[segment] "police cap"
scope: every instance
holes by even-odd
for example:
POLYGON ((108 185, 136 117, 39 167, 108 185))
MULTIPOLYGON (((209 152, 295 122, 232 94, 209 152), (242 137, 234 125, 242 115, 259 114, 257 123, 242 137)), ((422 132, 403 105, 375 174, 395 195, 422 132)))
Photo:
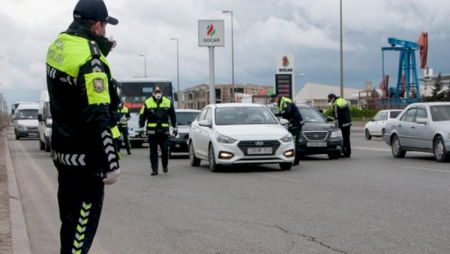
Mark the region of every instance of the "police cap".
POLYGON ((108 15, 108 12, 105 3, 101 0, 79 0, 73 11, 73 17, 77 19, 91 20, 105 22, 112 25, 117 25, 119 20, 108 15))

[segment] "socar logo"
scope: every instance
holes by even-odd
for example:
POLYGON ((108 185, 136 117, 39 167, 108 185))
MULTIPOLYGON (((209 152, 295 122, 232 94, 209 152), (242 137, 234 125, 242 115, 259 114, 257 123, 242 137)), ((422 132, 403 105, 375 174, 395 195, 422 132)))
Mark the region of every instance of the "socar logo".
POLYGON ((289 60, 287 56, 284 56, 282 60, 282 63, 284 67, 288 67, 289 65, 289 60))
POLYGON ((213 24, 210 24, 207 28, 207 35, 211 37, 214 36, 214 35, 216 31, 214 28, 213 24))

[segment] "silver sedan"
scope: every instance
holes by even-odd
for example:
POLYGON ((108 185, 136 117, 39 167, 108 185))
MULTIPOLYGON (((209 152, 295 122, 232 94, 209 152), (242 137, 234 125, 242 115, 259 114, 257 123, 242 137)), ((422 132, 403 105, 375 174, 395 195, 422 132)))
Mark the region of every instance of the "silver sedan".
POLYGON ((388 121, 386 127, 386 132, 384 138, 387 144, 391 146, 392 153, 395 158, 403 158, 407 151, 416 151, 433 153, 436 161, 443 162, 450 159, 450 102, 431 102, 427 103, 415 103, 407 106, 397 118, 388 121))

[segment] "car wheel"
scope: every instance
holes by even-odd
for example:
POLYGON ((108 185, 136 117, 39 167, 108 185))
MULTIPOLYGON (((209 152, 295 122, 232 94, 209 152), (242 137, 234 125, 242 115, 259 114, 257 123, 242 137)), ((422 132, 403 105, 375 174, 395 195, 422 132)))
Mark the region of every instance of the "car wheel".
POLYGON ((291 170, 292 166, 292 163, 279 163, 280 169, 283 170, 291 170))
POLYGON ((200 166, 200 164, 201 160, 196 157, 194 151, 194 147, 192 142, 190 142, 189 145, 189 153, 190 165, 194 167, 196 167, 200 166))
POLYGON ((444 162, 449 160, 449 156, 447 153, 444 142, 443 138, 440 136, 439 136, 435 139, 433 148, 434 152, 435 160, 439 162, 444 162))
POLYGON ((45 148, 45 143, 40 140, 40 138, 37 140, 39 140, 39 144, 40 150, 44 150, 45 148))
POLYGON ((208 155, 209 163, 209 167, 211 171, 211 172, 215 172, 219 170, 221 166, 221 165, 216 163, 215 155, 213 146, 210 143, 208 155))
POLYGON ((45 150, 46 152, 50 152, 51 150, 50 141, 47 137, 46 140, 44 144, 45 146, 45 150))
POLYGON ((395 158, 404 158, 406 153, 407 152, 403 150, 400 143, 399 139, 397 135, 396 135, 392 138, 392 142, 391 147, 392 153, 395 158))
POLYGON ((340 158, 340 154, 342 153, 338 152, 331 152, 333 153, 328 153, 329 160, 330 159, 338 159, 340 158))
POLYGON ((368 129, 365 129, 365 136, 366 140, 371 140, 372 136, 371 137, 370 133, 368 129))

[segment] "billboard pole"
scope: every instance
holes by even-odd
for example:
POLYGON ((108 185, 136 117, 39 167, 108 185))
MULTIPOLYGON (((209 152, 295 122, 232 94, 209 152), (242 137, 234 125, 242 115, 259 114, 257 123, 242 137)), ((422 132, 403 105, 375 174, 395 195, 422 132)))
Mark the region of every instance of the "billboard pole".
POLYGON ((209 74, 210 98, 210 104, 214 104, 216 103, 215 96, 215 83, 214 85, 215 80, 215 76, 214 59, 214 48, 213 46, 209 46, 209 74))

